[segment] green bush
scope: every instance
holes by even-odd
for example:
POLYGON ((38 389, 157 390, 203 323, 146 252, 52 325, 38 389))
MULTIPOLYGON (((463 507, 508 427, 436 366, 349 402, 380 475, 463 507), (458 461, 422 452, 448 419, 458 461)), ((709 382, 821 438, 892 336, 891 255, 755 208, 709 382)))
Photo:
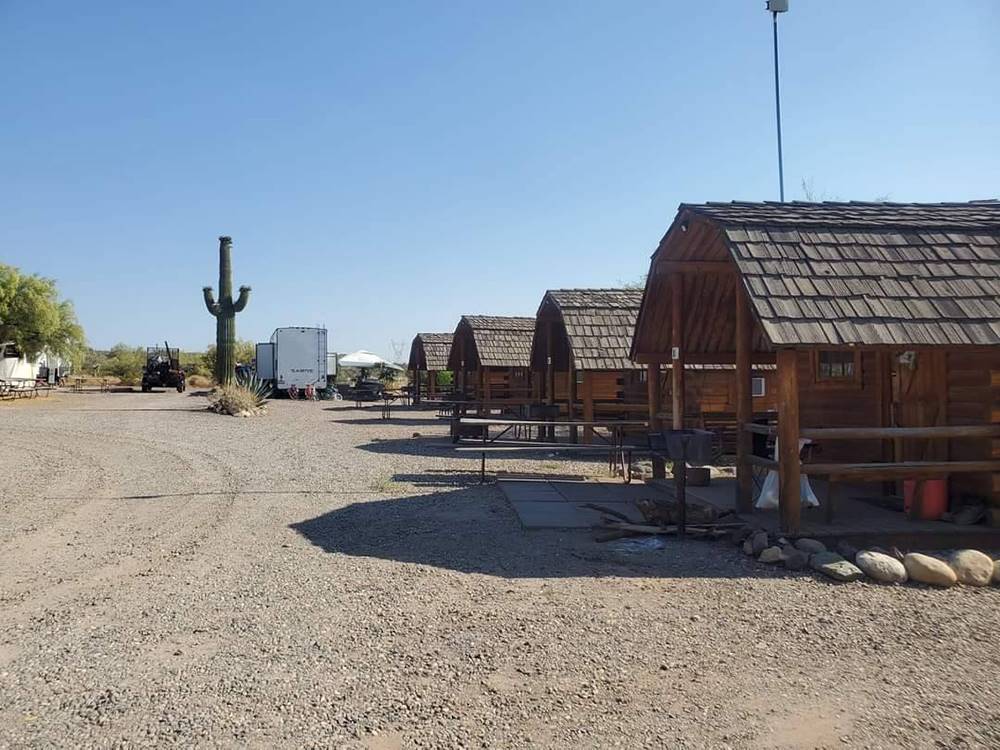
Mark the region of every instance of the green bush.
MULTIPOLYGON (((246 340, 236 340, 234 347, 234 357, 236 362, 242 364, 250 364, 254 359, 256 355, 256 346, 255 342, 246 340)), ((211 344, 201 356, 201 366, 204 371, 197 374, 205 374, 210 377, 214 377, 217 354, 217 349, 215 344, 211 344)))
POLYGON ((97 374, 116 377, 125 385, 138 385, 141 381, 146 359, 146 351, 144 347, 133 347, 120 343, 111 348, 103 366, 97 374))

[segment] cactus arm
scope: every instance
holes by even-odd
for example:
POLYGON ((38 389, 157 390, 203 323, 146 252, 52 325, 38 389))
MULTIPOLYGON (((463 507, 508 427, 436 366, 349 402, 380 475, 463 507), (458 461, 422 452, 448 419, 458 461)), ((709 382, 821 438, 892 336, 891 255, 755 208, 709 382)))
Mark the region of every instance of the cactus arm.
POLYGON ((217 316, 220 311, 220 306, 215 300, 213 294, 212 287, 204 287, 203 289, 204 301, 209 312, 213 315, 217 316))
POLYGON ((238 298, 233 305, 233 311, 237 313, 242 311, 246 306, 249 300, 249 296, 251 291, 251 288, 247 286, 241 286, 239 291, 240 293, 238 298))

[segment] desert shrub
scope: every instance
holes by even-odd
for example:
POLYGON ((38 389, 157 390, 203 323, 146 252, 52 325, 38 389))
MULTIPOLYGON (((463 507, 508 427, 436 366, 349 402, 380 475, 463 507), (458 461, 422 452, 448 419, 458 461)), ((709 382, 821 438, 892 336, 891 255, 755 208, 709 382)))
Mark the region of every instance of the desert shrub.
POLYGON ((214 380, 210 377, 199 374, 194 374, 187 377, 186 381, 188 386, 192 388, 208 388, 214 385, 214 380))
POLYGON ((236 382, 228 386, 217 387, 208 396, 209 408, 217 413, 238 416, 263 413, 267 397, 271 395, 272 390, 270 385, 252 375, 237 378, 236 382))
POLYGON ((236 416, 257 413, 263 405, 255 393, 237 385, 230 385, 215 388, 208 396, 209 409, 218 413, 236 416))
POLYGON ((181 351, 179 356, 181 368, 188 376, 201 376, 210 379, 213 377, 213 372, 205 364, 205 352, 193 352, 181 351))
POLYGON ((117 344, 110 351, 96 374, 101 375, 106 375, 118 378, 123 385, 136 385, 141 382, 143 369, 145 365, 146 353, 144 347, 131 347, 124 344, 117 344))

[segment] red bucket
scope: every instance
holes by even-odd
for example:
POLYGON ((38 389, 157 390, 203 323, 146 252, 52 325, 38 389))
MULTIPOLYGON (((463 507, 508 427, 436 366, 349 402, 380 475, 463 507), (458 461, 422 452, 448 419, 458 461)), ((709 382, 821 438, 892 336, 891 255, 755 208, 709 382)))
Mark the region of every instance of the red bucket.
MULTIPOLYGON (((939 520, 948 509, 948 500, 947 479, 943 478, 923 480, 923 492, 921 506, 921 511, 918 517, 923 520, 939 520)), ((909 514, 914 498, 917 480, 909 479, 903 481, 904 493, 904 511, 909 514)))

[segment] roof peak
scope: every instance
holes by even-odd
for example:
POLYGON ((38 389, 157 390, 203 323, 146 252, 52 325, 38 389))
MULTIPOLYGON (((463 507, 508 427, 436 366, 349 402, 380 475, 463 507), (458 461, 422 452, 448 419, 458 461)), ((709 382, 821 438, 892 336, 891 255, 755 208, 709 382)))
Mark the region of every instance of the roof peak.
POLYGON ((682 203, 678 210, 679 214, 686 212, 702 216, 725 226, 771 226, 854 227, 896 229, 965 229, 980 228, 994 230, 1000 226, 1000 200, 984 199, 964 202, 910 203, 896 202, 834 201, 811 202, 803 201, 778 202, 774 201, 755 202, 737 201, 694 204, 682 203))

